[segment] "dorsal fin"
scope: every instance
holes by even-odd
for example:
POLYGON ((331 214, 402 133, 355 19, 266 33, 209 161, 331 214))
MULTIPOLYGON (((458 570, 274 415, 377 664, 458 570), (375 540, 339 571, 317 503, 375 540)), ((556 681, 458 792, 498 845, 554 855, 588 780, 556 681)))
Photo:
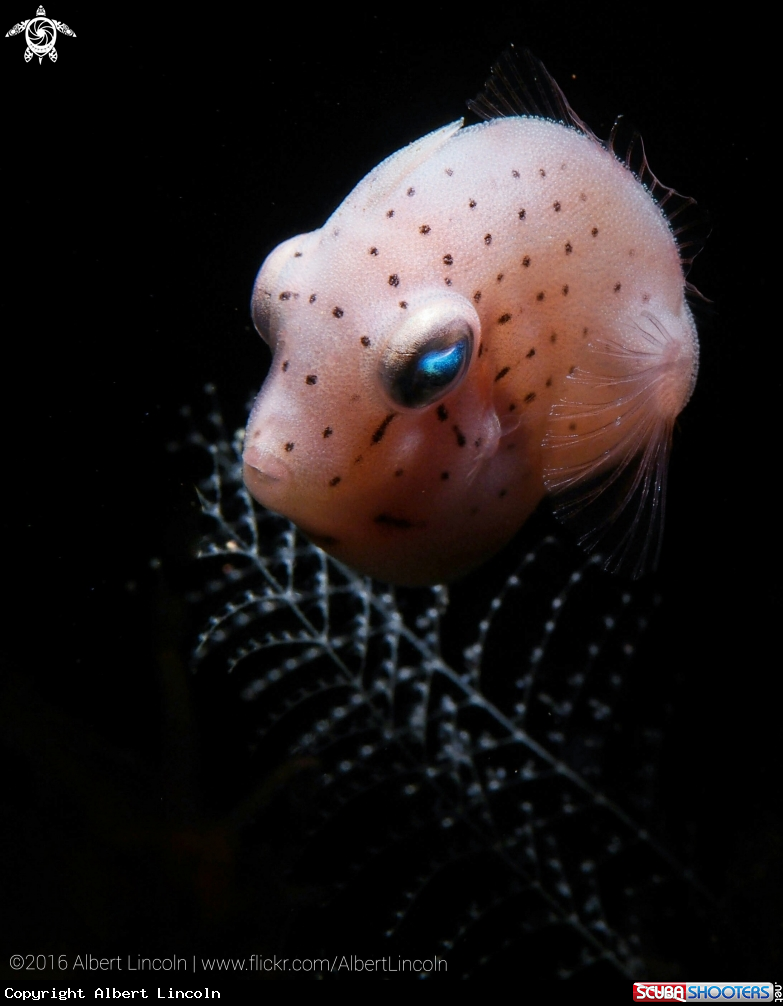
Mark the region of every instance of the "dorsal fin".
MULTIPOLYGON (((693 260, 703 247, 709 234, 709 221, 707 216, 692 197, 683 196, 675 189, 662 184, 649 166, 642 138, 638 131, 629 124, 621 114, 615 121, 606 145, 622 163, 629 168, 657 203, 668 222, 676 241, 684 276, 688 275, 693 260)), ((688 294, 705 299, 696 289, 688 284, 688 294)))
POLYGON ((493 67, 491 75, 485 84, 485 89, 475 99, 466 101, 469 109, 483 119, 513 116, 531 116, 549 119, 570 126, 595 139, 595 135, 573 110, 561 89, 542 63, 527 49, 517 51, 512 44, 500 57, 493 67))

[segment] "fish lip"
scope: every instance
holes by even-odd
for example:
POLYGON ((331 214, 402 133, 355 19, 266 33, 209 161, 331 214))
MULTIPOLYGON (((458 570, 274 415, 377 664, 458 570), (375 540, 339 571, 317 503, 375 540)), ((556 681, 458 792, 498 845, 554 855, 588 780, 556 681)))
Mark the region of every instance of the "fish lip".
POLYGON ((262 485, 278 482, 290 477, 290 471, 288 467, 276 453, 266 448, 260 448, 256 446, 246 447, 242 457, 243 463, 243 476, 247 482, 246 477, 249 473, 254 481, 261 481, 262 485))

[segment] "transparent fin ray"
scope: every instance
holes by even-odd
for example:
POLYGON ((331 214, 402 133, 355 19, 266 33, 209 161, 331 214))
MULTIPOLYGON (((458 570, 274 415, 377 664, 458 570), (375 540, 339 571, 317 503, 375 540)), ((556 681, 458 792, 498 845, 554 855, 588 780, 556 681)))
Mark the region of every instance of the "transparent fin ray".
POLYGON ((535 116, 566 124, 599 142, 592 131, 573 110, 563 92, 542 63, 527 49, 518 51, 511 45, 493 66, 491 75, 485 84, 485 89, 474 99, 467 101, 468 108, 481 118, 486 120, 500 117, 517 116, 535 116))
MULTIPOLYGON (((688 274, 693 261, 704 246, 709 235, 710 228, 708 216, 698 205, 695 199, 683 195, 676 190, 661 183, 650 167, 641 135, 629 124, 624 116, 619 116, 615 122, 606 145, 622 163, 630 169, 656 202, 667 220, 677 243, 684 276, 688 274)), ((687 289, 689 296, 704 299, 697 289, 688 284, 687 289)))
POLYGON ((662 538, 667 471, 675 415, 666 406, 669 383, 682 378, 683 358, 674 339, 654 316, 646 311, 627 334, 627 343, 610 338, 592 343, 594 369, 579 369, 569 377, 564 399, 553 407, 545 442, 544 484, 552 497, 555 515, 576 532, 580 545, 589 551, 601 548, 606 569, 637 578, 657 565, 662 538))

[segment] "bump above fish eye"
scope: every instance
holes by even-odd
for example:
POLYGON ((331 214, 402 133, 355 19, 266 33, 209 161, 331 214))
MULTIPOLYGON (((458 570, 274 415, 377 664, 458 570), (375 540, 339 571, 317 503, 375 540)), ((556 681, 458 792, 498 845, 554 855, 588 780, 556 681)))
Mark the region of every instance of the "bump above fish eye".
POLYGON ((390 399, 398 406, 410 409, 419 409, 433 404, 458 387, 469 368, 479 330, 478 318, 470 304, 461 297, 438 297, 418 310, 389 337, 380 359, 379 375, 383 387, 390 399))
POLYGON ((267 257, 256 278, 251 301, 251 313, 255 327, 266 343, 274 350, 280 325, 279 316, 285 316, 301 297, 310 292, 300 288, 301 276, 301 259, 317 239, 317 234, 302 234, 282 243, 267 257))
POLYGON ((272 292, 261 287, 257 282, 253 295, 251 307, 252 316, 255 328, 270 348, 274 348, 272 333, 272 292))

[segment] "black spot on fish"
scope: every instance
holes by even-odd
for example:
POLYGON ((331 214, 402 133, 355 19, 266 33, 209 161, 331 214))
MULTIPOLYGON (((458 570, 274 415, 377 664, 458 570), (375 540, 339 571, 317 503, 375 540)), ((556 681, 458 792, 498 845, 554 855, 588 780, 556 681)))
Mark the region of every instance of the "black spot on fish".
POLYGON ((378 444, 383 438, 387 428, 391 422, 395 417, 398 414, 393 412, 387 415, 373 434, 371 440, 372 444, 378 444))
POLYGON ((612 290, 616 293, 620 291, 621 289, 622 284, 619 282, 617 282, 612 290))
POLYGON ((498 493, 498 497, 501 498, 505 497, 507 493, 507 489, 503 489, 498 493))
POLYGON ((446 471, 441 473, 441 480, 445 481, 449 479, 449 473, 450 472, 446 471))
POLYGON ((411 187, 407 189, 407 195, 410 197, 414 195, 415 195, 415 188, 411 187))
POLYGON ((511 173, 513 177, 518 179, 520 176, 520 172, 515 169, 513 169, 511 173))
POLYGON ((302 257, 302 253, 299 251, 298 251, 294 253, 294 257, 297 258, 302 257))
POLYGON ((329 484, 332 488, 333 487, 337 485, 341 482, 341 477, 339 476, 335 476, 330 480, 329 484))
POLYGON ((450 287, 451 285, 452 287, 452 280, 448 277, 446 277, 445 280, 446 285, 450 287))
POLYGON ((496 276, 497 282, 501 282, 503 279, 504 275, 505 274, 501 273, 496 276))
POLYGON ((389 209, 386 214, 387 218, 391 218, 393 217, 395 212, 394 209, 389 209))
POLYGON ((371 347, 371 341, 369 337, 365 335, 361 337, 360 341, 362 346, 366 348, 371 347))
POLYGON ((381 513, 374 518, 374 522, 381 525, 392 527, 403 530, 412 528, 414 525, 409 519, 405 518, 394 517, 385 513, 381 513))
POLYGON ((290 300, 293 295, 291 291, 284 291, 279 294, 279 301, 286 301, 290 300))
POLYGON ((328 426, 323 430, 323 438, 327 438, 333 435, 333 431, 332 427, 328 426))
POLYGON ((477 204, 475 200, 471 199, 470 199, 468 204, 471 209, 476 207, 477 204))
POLYGON ((464 447, 466 443, 466 439, 464 434, 463 434, 458 425, 454 425, 453 430, 456 436, 457 445, 460 447, 464 447))
POLYGON ((566 284, 562 287, 562 293, 564 296, 568 295, 569 291, 569 286, 570 285, 566 284))
POLYGON ((531 257, 526 255, 522 260, 522 264, 525 268, 529 267, 531 263, 531 257))
POLYGON ((448 418, 448 412, 446 408, 443 404, 440 404, 436 411, 437 418, 441 421, 446 421, 448 418))
POLYGON ((419 227, 419 233, 425 235, 430 233, 431 229, 429 225, 424 224, 419 227))
POLYGON ((400 301, 398 306, 402 309, 407 309, 408 305, 406 301, 400 301))
POLYGON ((535 400, 536 396, 536 392, 530 392, 525 396, 524 401, 527 405, 528 404, 535 400))
POLYGON ((291 453, 289 452, 293 451, 295 445, 294 442, 287 442, 284 446, 285 451, 291 453))
POLYGON ((535 348, 531 348, 526 355, 526 358, 530 359, 530 358, 534 357, 536 352, 535 348))
POLYGON ((315 303, 317 299, 317 295, 314 293, 310 295, 309 299, 309 303, 311 304, 315 303))
POLYGON ((595 237, 599 232, 597 227, 593 227, 591 231, 592 236, 595 237))
POLYGON ((453 255, 449 254, 444 255, 442 260, 445 265, 449 266, 453 265, 453 255))
POLYGON ((453 174, 453 169, 449 168, 447 168, 446 167, 445 172, 448 176, 452 176, 453 174))
POLYGON ((539 174, 541 177, 545 177, 546 175, 546 171, 542 168, 539 169, 539 174))
POLYGON ((543 301, 545 297, 544 291, 540 291, 536 296, 537 301, 543 301))
POLYGON ((508 411, 511 412, 515 411, 516 407, 516 404, 512 402, 509 406, 509 407, 508 411))
POLYGON ((565 245, 565 253, 567 254, 571 254, 573 250, 572 244, 568 241, 565 245))
POLYGON ((559 212, 561 209, 561 204, 558 200, 553 203, 553 208, 555 212, 559 212))
POLYGON ((369 254, 373 256, 377 256, 379 254, 378 249, 378 248, 374 246, 369 249, 369 254))
POLYGON ((399 286, 400 282, 398 274, 393 274, 389 276, 388 282, 390 286, 395 287, 399 286))
POLYGON ((490 233, 486 233, 484 237, 484 241, 485 245, 490 245, 492 241, 492 236, 490 233))
POLYGON ((343 309, 339 307, 335 307, 332 312, 334 317, 339 318, 343 317, 344 313, 343 309))
POLYGON ((548 377, 545 383, 546 387, 551 387, 552 383, 552 376, 548 377))
POLYGON ((506 366, 499 371, 494 378, 495 382, 497 382, 507 375, 510 370, 510 367, 506 366))
POLYGON ((498 323, 502 325, 507 323, 512 317, 510 313, 505 313, 498 318, 498 323))
POLYGON ((481 299, 482 294, 480 290, 479 290, 475 292, 473 296, 474 302, 478 303, 481 299))
POLYGON ((404 474, 404 470, 400 468, 401 469, 397 469, 394 473, 395 477, 399 477, 403 475, 404 474))
POLYGON ((289 360, 285 360, 282 365, 281 368, 282 371, 285 372, 289 369, 290 362, 289 360))
POLYGON ((315 385, 318 379, 317 375, 311 374, 306 376, 305 380, 306 384, 311 385, 315 385))

